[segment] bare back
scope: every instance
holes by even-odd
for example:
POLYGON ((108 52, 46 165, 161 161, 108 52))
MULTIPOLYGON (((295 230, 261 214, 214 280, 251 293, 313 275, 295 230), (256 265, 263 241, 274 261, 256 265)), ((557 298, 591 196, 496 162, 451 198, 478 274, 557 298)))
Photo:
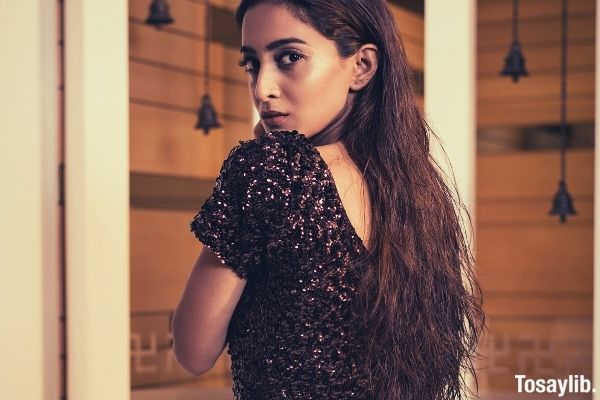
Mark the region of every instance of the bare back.
POLYGON ((342 204, 351 223, 355 231, 367 248, 369 248, 368 237, 369 239, 371 224, 371 214, 370 216, 371 205, 366 183, 359 170, 348 154, 341 142, 315 147, 319 152, 329 168, 335 182, 342 204))

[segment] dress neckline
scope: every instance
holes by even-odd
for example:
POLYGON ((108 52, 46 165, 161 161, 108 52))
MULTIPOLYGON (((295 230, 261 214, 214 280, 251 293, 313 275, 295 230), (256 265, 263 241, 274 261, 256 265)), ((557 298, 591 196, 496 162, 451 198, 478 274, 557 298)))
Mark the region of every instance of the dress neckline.
POLYGON ((332 187, 332 190, 341 212, 345 224, 349 227, 351 235, 359 245, 362 252, 368 252, 368 249, 352 224, 342 202, 340 194, 332 174, 328 165, 319 151, 305 135, 295 130, 276 130, 267 132, 267 134, 272 134, 276 133, 289 134, 301 138, 310 150, 316 157, 319 163, 324 170, 332 187))

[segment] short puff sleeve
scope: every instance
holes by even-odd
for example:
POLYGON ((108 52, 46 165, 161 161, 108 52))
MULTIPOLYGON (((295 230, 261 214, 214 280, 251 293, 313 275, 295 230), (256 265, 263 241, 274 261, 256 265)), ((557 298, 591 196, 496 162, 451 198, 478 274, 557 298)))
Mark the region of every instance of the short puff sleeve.
POLYGON ((276 221, 283 217, 285 197, 285 178, 282 170, 277 164, 281 161, 278 156, 268 150, 272 147, 263 140, 254 140, 241 141, 232 148, 223 163, 212 193, 190 223, 190 228, 198 240, 211 249, 220 259, 222 263, 228 265, 241 279, 247 279, 264 264, 267 243, 273 232, 273 227, 277 225, 276 221))

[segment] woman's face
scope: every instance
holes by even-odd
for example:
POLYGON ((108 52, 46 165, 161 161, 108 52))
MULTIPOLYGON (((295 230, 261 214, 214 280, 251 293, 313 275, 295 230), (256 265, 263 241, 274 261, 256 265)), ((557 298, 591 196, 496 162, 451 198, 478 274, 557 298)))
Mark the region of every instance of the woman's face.
POLYGON ((265 130, 297 130, 309 137, 323 129, 343 108, 347 98, 352 77, 351 58, 344 59, 339 56, 334 42, 326 38, 313 28, 296 18, 285 6, 262 3, 249 9, 244 16, 242 27, 242 64, 248 73, 250 94, 261 117, 261 122, 265 130), (268 118, 267 112, 279 112, 287 115, 274 118, 268 118))

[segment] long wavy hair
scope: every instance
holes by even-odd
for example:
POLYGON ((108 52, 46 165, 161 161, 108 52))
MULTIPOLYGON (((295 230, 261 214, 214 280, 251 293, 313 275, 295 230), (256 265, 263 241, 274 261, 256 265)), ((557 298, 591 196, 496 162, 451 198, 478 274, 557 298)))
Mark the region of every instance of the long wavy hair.
POLYGON ((358 92, 346 123, 348 127, 341 140, 367 183, 372 205, 369 254, 363 264, 368 266, 361 277, 354 311, 362 317, 370 395, 374 399, 431 400, 462 399, 472 392, 468 380, 470 374, 479 390, 474 360, 478 357, 477 345, 486 326, 482 305, 482 293, 473 271, 474 261, 467 232, 461 228, 460 210, 465 211, 472 232, 471 216, 459 197, 454 180, 455 198, 443 178, 443 173, 429 151, 430 134, 439 140, 422 116, 415 101, 413 76, 393 17, 383 0, 242 0, 234 15, 240 27, 248 9, 260 3, 267 2, 286 6, 294 16, 334 42, 341 57, 351 57, 363 44, 372 43, 378 47, 378 65, 376 74, 364 88, 358 92))

